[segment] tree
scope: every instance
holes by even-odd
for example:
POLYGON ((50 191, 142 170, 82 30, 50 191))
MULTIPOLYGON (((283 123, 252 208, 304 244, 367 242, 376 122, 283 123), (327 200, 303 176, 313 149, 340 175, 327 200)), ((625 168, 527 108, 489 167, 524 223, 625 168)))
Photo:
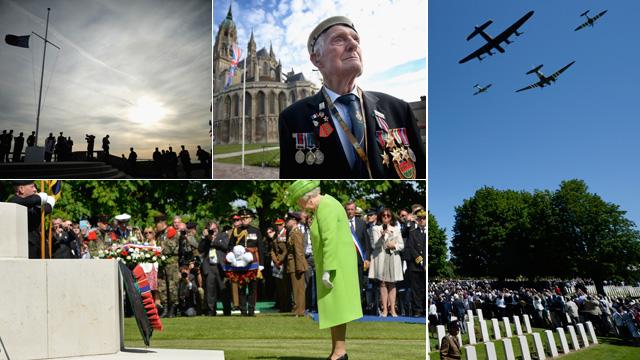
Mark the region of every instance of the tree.
POLYGON ((429 278, 448 277, 452 276, 452 270, 450 264, 447 260, 447 239, 445 229, 440 227, 435 217, 429 212, 428 217, 428 272, 429 278))

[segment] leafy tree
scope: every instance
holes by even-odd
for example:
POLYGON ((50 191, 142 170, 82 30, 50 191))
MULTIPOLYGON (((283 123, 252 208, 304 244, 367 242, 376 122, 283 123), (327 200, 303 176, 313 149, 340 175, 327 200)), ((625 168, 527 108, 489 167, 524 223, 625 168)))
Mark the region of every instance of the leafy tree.
POLYGON ((452 270, 447 259, 447 239, 445 229, 440 227, 435 217, 429 212, 428 217, 428 272, 429 278, 448 277, 452 276, 452 270))

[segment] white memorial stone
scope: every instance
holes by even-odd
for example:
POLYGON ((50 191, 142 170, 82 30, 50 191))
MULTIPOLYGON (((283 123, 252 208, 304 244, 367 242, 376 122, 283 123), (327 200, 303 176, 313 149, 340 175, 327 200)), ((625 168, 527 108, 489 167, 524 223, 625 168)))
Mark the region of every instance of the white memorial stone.
POLYGON ((524 320, 526 333, 531 334, 532 332, 532 330, 530 322, 530 317, 528 314, 524 314, 523 317, 524 320))
POLYGON ((0 202, 0 229, 3 229, 3 232, 0 249, 0 259, 6 258, 23 259, 28 259, 28 235, 27 212, 27 208, 17 204, 0 202), (7 230, 11 231, 10 236, 7 230))
POLYGON ((489 334, 487 325, 486 320, 479 320, 479 323, 481 332, 482 340, 483 342, 487 342, 491 341, 489 334))
POLYGON ((436 329, 437 331, 437 349, 440 349, 440 345, 442 341, 442 339, 446 336, 445 327, 444 325, 437 325, 436 329))
POLYGON ((536 352, 537 358, 540 360, 544 360, 546 357, 545 352, 540 334, 540 333, 536 332, 532 334, 534 343, 534 348, 536 352))
POLYGON ((589 346, 589 343, 587 335, 583 324, 579 323, 576 326, 582 342, 584 348, 589 346))
POLYGON ((598 341, 595 333, 594 328, 591 321, 588 321, 586 322, 587 328, 591 337, 592 343, 597 344, 598 344, 598 341))
POLYGON ((557 330, 559 337, 563 354, 566 354, 570 352, 570 351, 566 336, 563 328, 559 327, 555 330, 557 330))
POLYGON ((545 335, 546 343, 548 347, 551 357, 556 357, 558 356, 558 352, 553 332, 550 330, 546 330, 544 331, 545 335))
POLYGON ((491 319, 495 340, 499 340, 502 338, 498 319, 494 318, 491 319))
POLYGON ((472 323, 472 324, 474 323, 474 319, 473 312, 472 310, 467 310, 467 316, 468 320, 467 321, 472 323))
POLYGON ((505 359, 508 360, 515 360, 515 355, 513 350, 512 343, 510 338, 504 338, 506 339, 502 339, 503 348, 504 348, 505 359))
POLYGON ((569 331, 571 340, 575 351, 580 349, 580 347, 577 336, 575 330, 575 328, 571 325, 567 326, 567 327, 569 331))
POLYGON ((475 347, 471 345, 468 345, 464 347, 466 354, 466 359, 469 360, 478 360, 477 355, 475 347))
POLYGON ((497 356, 495 346, 493 342, 486 342, 485 345, 486 352, 487 356, 487 360, 497 360, 497 356))
POLYGON ((531 360, 531 357, 528 342, 526 336, 522 335, 519 335, 518 338, 521 352, 523 360, 531 360))
POLYGON ((479 321, 483 321, 484 320, 482 310, 480 309, 478 309, 476 310, 479 321))
POLYGON ((515 315, 513 317, 516 333, 517 336, 523 335, 522 330, 522 328, 519 316, 515 315))
POLYGON ((505 337, 509 338, 512 337, 512 332, 509 319, 508 317, 503 317, 503 321, 505 328, 505 337))
POLYGON ((462 337, 460 333, 460 331, 457 336, 458 340, 458 341, 461 347, 463 345, 462 338, 462 337))
POLYGON ((475 333, 474 323, 472 321, 468 321, 470 322, 467 322, 467 328, 469 340, 469 344, 471 345, 475 345, 477 343, 475 333))

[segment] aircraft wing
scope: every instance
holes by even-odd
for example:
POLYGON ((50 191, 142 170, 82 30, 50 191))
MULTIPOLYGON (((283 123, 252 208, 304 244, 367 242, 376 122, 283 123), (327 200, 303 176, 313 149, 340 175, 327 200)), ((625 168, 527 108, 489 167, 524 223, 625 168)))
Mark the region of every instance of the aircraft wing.
POLYGON ((484 54, 489 52, 497 43, 494 41, 490 41, 492 42, 488 42, 484 45, 475 51, 470 54, 466 57, 459 61, 459 65, 475 58, 479 58, 480 60, 480 56, 484 54))
POLYGON ((519 92, 535 88, 539 87, 539 82, 537 82, 535 83, 525 87, 518 90, 515 91, 518 92, 519 92))
MULTIPOLYGON (((592 22, 594 22, 601 17, 608 11, 606 10, 605 10, 601 12, 594 17, 592 18, 592 22)), ((573 30, 576 31, 577 31, 589 25, 589 21, 586 21, 575 29, 573 30)))
POLYGON ((554 80, 558 78, 562 72, 563 72, 567 69, 576 62, 574 61, 572 61, 572 62, 568 64, 562 68, 551 75, 550 77, 554 79, 554 80))
POLYGON ((504 31, 494 38, 493 41, 497 44, 503 42, 516 32, 518 28, 522 26, 534 13, 534 11, 530 11, 518 20, 504 31))
POLYGON ((577 31, 589 25, 589 24, 588 20, 587 22, 585 22, 573 30, 576 31, 577 31))

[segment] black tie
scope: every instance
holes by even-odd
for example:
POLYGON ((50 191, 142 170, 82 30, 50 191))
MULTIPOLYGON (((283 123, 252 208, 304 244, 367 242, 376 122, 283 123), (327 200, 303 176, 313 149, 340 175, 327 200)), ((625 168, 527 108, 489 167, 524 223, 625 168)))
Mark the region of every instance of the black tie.
MULTIPOLYGON (((350 93, 341 96, 336 99, 336 102, 347 106, 349 119, 345 119, 354 137, 359 145, 366 154, 364 139, 364 119, 360 116, 359 102, 358 98, 354 93, 350 93)), ((364 168, 364 164, 356 152, 355 155, 355 162, 353 168, 361 173, 360 175, 366 176, 366 171, 364 168)))

